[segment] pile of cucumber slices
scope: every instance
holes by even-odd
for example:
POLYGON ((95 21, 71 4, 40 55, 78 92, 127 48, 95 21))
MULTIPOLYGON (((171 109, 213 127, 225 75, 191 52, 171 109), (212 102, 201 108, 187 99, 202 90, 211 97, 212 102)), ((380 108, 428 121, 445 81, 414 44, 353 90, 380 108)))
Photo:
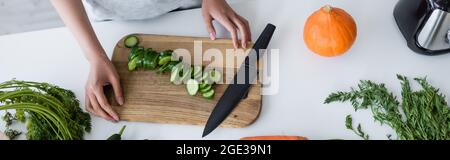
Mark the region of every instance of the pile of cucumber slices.
POLYGON ((145 70, 156 70, 158 73, 162 74, 170 72, 171 74, 170 78, 170 82, 177 85, 186 84, 186 88, 189 95, 194 96, 198 95, 200 93, 204 98, 208 99, 212 99, 215 94, 214 88, 214 84, 218 83, 222 81, 222 73, 215 69, 206 69, 201 66, 192 66, 185 64, 181 63, 181 61, 172 61, 173 50, 165 50, 159 53, 151 48, 145 48, 139 46, 139 38, 133 35, 129 35, 131 36, 126 37, 124 43, 126 47, 131 49, 130 53, 128 57, 128 70, 132 71, 140 69, 145 70))

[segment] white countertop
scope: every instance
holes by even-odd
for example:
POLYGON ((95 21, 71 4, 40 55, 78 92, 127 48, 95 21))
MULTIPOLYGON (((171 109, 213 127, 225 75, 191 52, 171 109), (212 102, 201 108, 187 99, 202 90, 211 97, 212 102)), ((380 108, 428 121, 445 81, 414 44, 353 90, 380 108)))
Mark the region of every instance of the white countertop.
MULTIPOLYGON (((450 55, 430 57, 417 54, 409 50, 396 25, 392 13, 396 0, 350 0, 332 1, 331 5, 343 8, 353 15, 358 25, 358 38, 352 49, 345 55, 334 58, 324 58, 311 53, 306 47, 301 37, 305 20, 314 11, 331 1, 323 0, 246 0, 248 1, 232 5, 235 10, 250 21, 254 40, 268 22, 272 23, 278 27, 269 48, 280 49, 280 89, 278 95, 264 96, 262 112, 258 120, 248 128, 236 129, 218 129, 204 139, 237 139, 244 136, 265 135, 296 135, 305 136, 311 139, 360 139, 346 128, 344 124, 346 114, 352 114, 355 122, 362 123, 363 129, 374 139, 386 139, 386 135, 392 132, 390 129, 375 123, 369 111, 354 112, 350 104, 339 103, 324 105, 323 101, 329 93, 339 90, 347 90, 358 83, 362 78, 384 83, 399 96, 400 84, 396 77, 397 72, 410 77, 427 76, 431 83, 437 87, 446 95, 450 95, 449 71, 444 68, 450 68, 450 55)), ((84 86, 89 67, 71 33, 65 27, 47 30, 10 35, 0 36, 0 82, 6 81, 13 78, 53 83, 74 91, 84 105, 84 86)), ((208 36, 203 23, 200 10, 193 10, 172 13, 153 20, 130 22, 109 22, 95 23, 94 27, 101 42, 110 56, 118 39, 129 33, 141 33, 171 35, 208 36)), ((116 124, 97 118, 93 118, 93 131, 86 135, 85 139, 104 139, 118 130, 124 124, 128 125, 123 138, 128 139, 200 139, 204 126, 194 126, 123 122, 116 124)), ((221 27, 218 34, 223 37, 229 36, 221 27)))

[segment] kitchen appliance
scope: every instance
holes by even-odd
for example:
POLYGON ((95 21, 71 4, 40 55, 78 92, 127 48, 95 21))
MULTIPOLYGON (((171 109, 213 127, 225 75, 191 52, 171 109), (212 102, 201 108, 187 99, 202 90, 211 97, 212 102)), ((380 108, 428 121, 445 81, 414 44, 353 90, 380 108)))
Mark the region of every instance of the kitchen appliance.
POLYGON ((218 127, 229 115, 234 109, 247 95, 249 89, 251 85, 250 82, 253 82, 257 76, 257 72, 253 72, 250 70, 258 67, 256 63, 263 53, 259 53, 261 49, 267 49, 269 43, 271 39, 276 27, 272 24, 268 24, 261 34, 257 40, 254 45, 251 53, 247 56, 237 72, 234 77, 232 82, 234 82, 227 87, 223 95, 219 100, 212 112, 205 126, 202 137, 204 137, 210 133, 218 127), (250 61, 250 54, 256 54, 256 61, 250 61), (238 77, 243 75, 245 76, 244 83, 239 83, 242 77, 238 77))
POLYGON ((450 52, 450 0, 400 0, 395 7, 394 12, 395 19, 400 30, 407 42, 409 48, 418 53, 429 55, 437 55, 450 52))

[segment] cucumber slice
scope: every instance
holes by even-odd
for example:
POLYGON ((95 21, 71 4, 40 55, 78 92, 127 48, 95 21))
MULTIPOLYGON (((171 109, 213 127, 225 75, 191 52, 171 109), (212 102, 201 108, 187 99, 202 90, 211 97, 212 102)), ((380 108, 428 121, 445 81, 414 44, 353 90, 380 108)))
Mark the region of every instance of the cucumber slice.
POLYGON ((158 56, 157 54, 149 53, 148 52, 149 56, 149 60, 150 64, 149 65, 149 69, 152 70, 156 69, 157 65, 158 65, 157 60, 158 56))
POLYGON ((166 56, 164 57, 160 57, 159 62, 158 60, 158 64, 162 66, 163 65, 167 64, 168 63, 171 61, 171 56, 166 56))
POLYGON ((179 69, 178 68, 174 68, 171 73, 170 82, 178 84, 175 82, 180 78, 179 73, 179 69))
POLYGON ((145 49, 141 47, 139 47, 136 54, 137 54, 136 57, 137 58, 136 67, 138 69, 142 67, 143 67, 144 61, 144 59, 145 49))
POLYGON ((209 71, 209 76, 210 80, 216 83, 220 82, 222 80, 222 76, 220 72, 216 70, 213 70, 209 71))
POLYGON ((178 61, 176 65, 172 67, 171 72, 172 73, 175 71, 173 70, 177 70, 177 75, 178 73, 179 77, 181 77, 180 73, 183 67, 183 63, 179 62, 178 61))
POLYGON ((210 84, 212 83, 210 79, 209 74, 208 72, 204 72, 202 77, 201 80, 203 83, 210 84))
POLYGON ((209 85, 205 83, 201 83, 203 84, 200 84, 200 89, 203 89, 207 87, 209 85))
POLYGON ((127 36, 124 41, 124 43, 127 48, 131 48, 137 46, 139 44, 139 40, 138 37, 137 37, 133 35, 129 35, 131 36, 127 36))
POLYGON ((129 56, 128 57, 128 61, 131 61, 135 56, 136 58, 137 54, 138 47, 133 47, 130 52, 129 56))
POLYGON ((194 96, 196 95, 199 89, 199 85, 198 81, 193 79, 190 79, 187 81, 186 88, 189 95, 194 96))
POLYGON ((144 56, 143 63, 143 68, 146 70, 150 70, 151 69, 150 62, 151 64, 150 57, 150 56, 148 52, 145 52, 143 58, 144 56))
POLYGON ((195 79, 197 79, 195 78, 200 76, 201 78, 202 67, 200 66, 194 66, 193 69, 193 75, 192 75, 195 79))
POLYGON ((201 89, 200 90, 201 93, 205 93, 211 90, 212 89, 212 85, 207 85, 205 88, 201 89))
POLYGON ((175 66, 179 63, 181 62, 178 61, 172 61, 167 64, 167 68, 161 71, 164 73, 167 72, 172 71, 175 66))
POLYGON ((215 91, 212 89, 207 92, 202 94, 203 97, 207 99, 212 99, 214 97, 215 91))
POLYGON ((135 70, 137 67, 137 65, 138 57, 135 57, 135 58, 131 60, 128 64, 128 70, 131 71, 135 70))
POLYGON ((167 62, 166 64, 160 67, 157 71, 158 74, 162 74, 168 67, 169 65, 167 62))
POLYGON ((202 75, 200 74, 196 75, 193 77, 193 78, 199 81, 201 81, 202 75))
POLYGON ((186 69, 188 70, 182 70, 182 76, 181 80, 184 81, 185 81, 190 78, 192 72, 191 68, 186 69))

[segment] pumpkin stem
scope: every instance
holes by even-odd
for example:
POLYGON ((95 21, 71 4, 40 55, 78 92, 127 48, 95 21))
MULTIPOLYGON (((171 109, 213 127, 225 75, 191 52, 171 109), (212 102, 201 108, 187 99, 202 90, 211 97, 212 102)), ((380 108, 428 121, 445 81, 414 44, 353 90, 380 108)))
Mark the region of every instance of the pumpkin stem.
POLYGON ((330 13, 332 9, 333 8, 329 5, 325 5, 323 8, 323 9, 326 13, 330 13))

